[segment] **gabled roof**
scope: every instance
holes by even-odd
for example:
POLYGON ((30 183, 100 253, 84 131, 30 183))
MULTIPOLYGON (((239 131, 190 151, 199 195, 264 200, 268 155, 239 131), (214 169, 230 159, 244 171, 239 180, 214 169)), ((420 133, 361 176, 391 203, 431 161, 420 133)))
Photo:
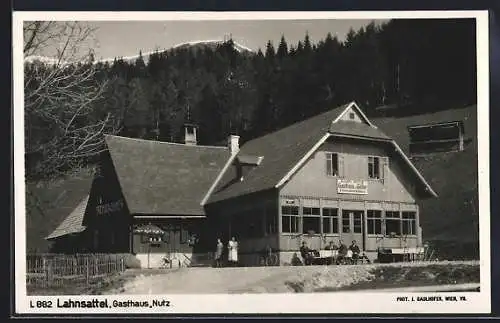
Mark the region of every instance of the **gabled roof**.
POLYGON ((120 185, 130 213, 134 214, 167 215, 205 215, 204 210, 200 203, 230 157, 230 152, 227 147, 201 146, 178 144, 129 138, 107 135, 105 139, 120 185))
POLYGON ((264 157, 260 165, 252 169, 250 173, 245 176, 244 181, 234 181, 236 175, 236 171, 235 167, 229 167, 224 174, 206 203, 211 203, 238 196, 256 192, 274 187, 279 181, 302 157, 317 141, 321 139, 328 130, 332 121, 336 119, 349 105, 347 104, 300 122, 296 123, 284 128, 247 142, 241 147, 238 155, 245 155, 262 156, 264 157))
MULTIPOLYGON (((246 155, 263 156, 261 164, 253 168, 240 180, 236 178, 236 167, 229 167, 225 172, 207 202, 212 203, 235 197, 278 187, 294 174, 316 149, 330 136, 353 136, 357 138, 374 139, 388 141, 393 141, 365 117, 354 101, 321 114, 245 143, 241 148, 238 155, 246 155), (358 123, 341 120, 342 115, 350 109, 355 109, 364 122, 358 123)), ((425 185, 433 192, 423 178, 419 176, 425 185)), ((411 163, 404 155, 405 161, 411 163)), ((418 172, 413 166, 412 171, 418 172)))
POLYGON ((83 231, 87 228, 83 225, 83 221, 89 198, 88 194, 78 205, 61 223, 50 235, 44 238, 48 240, 70 234, 78 233, 83 231))

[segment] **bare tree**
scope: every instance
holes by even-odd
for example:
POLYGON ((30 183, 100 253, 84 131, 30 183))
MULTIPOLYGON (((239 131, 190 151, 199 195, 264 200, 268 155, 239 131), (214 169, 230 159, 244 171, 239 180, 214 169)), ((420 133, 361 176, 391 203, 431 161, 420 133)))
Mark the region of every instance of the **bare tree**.
POLYGON ((88 24, 77 22, 30 21, 23 24, 25 66, 24 93, 27 172, 27 178, 45 178, 78 167, 105 149, 103 133, 117 133, 119 121, 98 107, 107 83, 98 77, 92 49, 93 30, 88 24))

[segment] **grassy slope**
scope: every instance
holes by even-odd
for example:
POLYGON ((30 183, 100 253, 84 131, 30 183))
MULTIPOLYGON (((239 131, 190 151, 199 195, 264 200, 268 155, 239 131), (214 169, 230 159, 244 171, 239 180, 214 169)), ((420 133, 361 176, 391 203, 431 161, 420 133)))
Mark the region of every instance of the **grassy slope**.
POLYGON ((477 169, 477 140, 476 106, 464 108, 404 117, 394 118, 372 119, 387 134, 396 139, 403 150, 408 151, 408 137, 407 126, 445 121, 464 120, 465 132, 465 138, 472 139, 462 152, 437 154, 411 159, 440 197, 421 201, 421 223, 425 240, 438 241, 443 253, 447 254, 459 248, 469 248, 469 254, 478 250, 470 246, 478 241, 478 225, 479 221, 477 208, 478 202, 477 180, 478 176, 477 169), (469 244, 467 246, 459 247, 463 243, 469 244))
POLYGON ((27 190, 31 191, 34 195, 27 194, 26 199, 26 241, 28 252, 48 252, 50 243, 44 239, 49 234, 58 226, 61 222, 78 204, 88 193, 90 188, 93 176, 90 169, 85 169, 64 178, 51 182, 43 182, 36 185, 33 183, 27 183, 27 190))

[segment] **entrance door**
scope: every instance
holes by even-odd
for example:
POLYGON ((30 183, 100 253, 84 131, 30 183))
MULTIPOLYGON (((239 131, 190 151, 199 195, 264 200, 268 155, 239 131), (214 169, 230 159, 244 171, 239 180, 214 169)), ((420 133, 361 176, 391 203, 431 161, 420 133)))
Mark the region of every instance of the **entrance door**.
POLYGON ((341 236, 343 241, 345 245, 349 246, 355 239, 361 250, 365 250, 364 231, 364 211, 360 210, 342 210, 342 221, 341 236))

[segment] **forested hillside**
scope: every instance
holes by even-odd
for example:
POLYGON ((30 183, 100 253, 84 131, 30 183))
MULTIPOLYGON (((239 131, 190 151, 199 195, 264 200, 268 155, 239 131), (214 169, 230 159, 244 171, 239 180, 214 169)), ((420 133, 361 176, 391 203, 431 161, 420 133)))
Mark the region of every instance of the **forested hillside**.
POLYGON ((147 61, 140 56, 134 63, 118 59, 111 63, 94 62, 91 54, 88 61, 76 65, 50 66, 36 62, 27 63, 25 67, 26 104, 26 127, 27 175, 30 180, 54 176, 71 168, 91 162, 102 147, 101 133, 113 133, 125 136, 179 142, 183 123, 188 120, 199 124, 199 144, 216 144, 224 140, 229 133, 237 133, 245 141, 311 116, 354 99, 370 116, 376 106, 394 104, 416 108, 459 106, 476 102, 475 20, 417 20, 393 20, 380 26, 373 23, 357 31, 351 30, 344 41, 340 41, 330 33, 317 43, 312 43, 306 32, 303 41, 289 45, 284 34, 279 44, 266 43, 256 54, 236 51, 231 40, 217 46, 187 46, 151 55, 147 61), (55 84, 61 88, 61 95, 50 97, 50 93, 38 90, 45 74, 50 74, 53 68, 59 68, 62 76, 55 84), (92 101, 77 101, 78 93, 93 93, 92 101), (73 83, 75 77, 86 78, 73 83))

